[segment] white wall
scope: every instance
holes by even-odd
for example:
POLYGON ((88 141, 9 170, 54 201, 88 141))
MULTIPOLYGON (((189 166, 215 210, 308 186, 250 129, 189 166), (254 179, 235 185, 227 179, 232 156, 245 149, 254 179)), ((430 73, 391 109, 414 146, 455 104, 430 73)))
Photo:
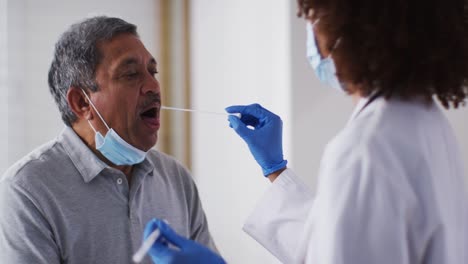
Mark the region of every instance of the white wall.
POLYGON ((90 16, 99 15, 117 16, 137 25, 141 38, 148 49, 154 54, 156 47, 157 24, 155 0, 140 0, 137 5, 134 1, 122 0, 105 0, 95 1, 91 0, 71 1, 47 0, 1 0, 8 2, 8 69, 8 99, 9 117, 8 126, 10 147, 7 158, 1 157, 2 161, 10 165, 39 145, 55 137, 64 126, 52 97, 49 92, 47 82, 47 74, 51 62, 54 46, 59 37, 70 25, 90 16))
MULTIPOLYGON (((289 1, 275 0, 248 0, 226 1, 196 0, 191 2, 192 70, 192 108, 223 112, 225 107, 232 104, 248 104, 256 102, 260 103, 282 116, 284 120, 289 120, 290 112, 290 86, 289 33, 288 26, 291 13, 289 1)), ((193 172, 197 180, 203 202, 215 240, 224 257, 231 263, 276 263, 275 259, 252 239, 241 231, 242 223, 252 207, 269 183, 262 174, 243 141, 228 127, 227 116, 219 116, 198 114, 193 116, 193 172)), ((285 150, 289 149, 289 129, 285 127, 285 150)))
POLYGON ((8 103, 7 74, 8 74, 7 47, 7 0, 0 0, 0 124, 2 124, 0 130, 0 172, 6 169, 8 165, 8 159, 7 161, 8 153, 8 103))
POLYGON ((36 93, 35 90, 26 88, 25 81, 29 76, 29 72, 35 70, 26 63, 25 56, 25 45, 27 32, 25 25, 25 20, 21 11, 26 9, 25 2, 21 0, 15 1, 11 0, 7 0, 7 54, 7 60, 8 74, 7 78, 8 116, 7 115, 8 123, 7 127, 8 129, 8 145, 13 147, 9 147, 6 163, 9 165, 22 156, 26 151, 27 141, 30 141, 25 136, 25 125, 27 122, 24 117, 26 112, 35 112, 25 105, 25 95, 29 93, 36 93))

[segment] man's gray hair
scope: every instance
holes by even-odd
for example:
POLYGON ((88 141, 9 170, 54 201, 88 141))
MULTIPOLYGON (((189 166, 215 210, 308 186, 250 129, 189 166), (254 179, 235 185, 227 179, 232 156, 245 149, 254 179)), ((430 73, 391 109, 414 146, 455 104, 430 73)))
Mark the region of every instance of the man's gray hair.
POLYGON ((98 44, 103 41, 111 40, 116 35, 123 33, 131 34, 137 36, 136 26, 118 18, 100 16, 87 19, 79 23, 72 25, 66 32, 62 34, 55 46, 54 56, 49 70, 48 79, 49 88, 61 113, 62 119, 67 126, 70 126, 78 119, 69 106, 67 100, 67 93, 70 87, 75 87, 96 92, 99 88, 95 79, 95 71, 102 58, 102 53, 98 48, 98 44))

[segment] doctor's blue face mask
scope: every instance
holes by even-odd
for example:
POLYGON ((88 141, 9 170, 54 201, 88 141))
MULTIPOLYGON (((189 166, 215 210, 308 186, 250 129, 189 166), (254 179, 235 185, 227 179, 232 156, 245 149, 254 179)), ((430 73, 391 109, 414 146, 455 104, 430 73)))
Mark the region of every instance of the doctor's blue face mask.
MULTIPOLYGON (((308 21, 306 26, 307 34, 307 58, 310 64, 314 70, 317 76, 322 83, 329 85, 335 89, 343 91, 343 88, 338 79, 336 75, 336 69, 335 64, 331 56, 331 52, 326 58, 322 58, 322 57, 319 51, 316 38, 313 29, 314 25, 319 21, 317 21, 313 24, 308 21)), ((339 39, 335 45, 335 48, 339 41, 339 39)))
POLYGON ((133 146, 124 140, 111 128, 107 124, 97 109, 84 90, 82 90, 84 94, 99 117, 105 125, 108 130, 104 138, 101 133, 94 128, 89 120, 87 121, 95 133, 95 139, 96 149, 101 152, 103 156, 116 165, 132 165, 137 164, 141 162, 145 159, 147 152, 141 150, 133 146))

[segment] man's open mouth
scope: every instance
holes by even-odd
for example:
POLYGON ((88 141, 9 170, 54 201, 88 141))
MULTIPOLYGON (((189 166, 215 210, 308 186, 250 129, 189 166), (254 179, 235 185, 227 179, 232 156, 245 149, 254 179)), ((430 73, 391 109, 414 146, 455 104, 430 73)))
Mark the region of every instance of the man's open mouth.
POLYGON ((157 118, 158 116, 158 108, 156 107, 152 107, 145 111, 140 114, 140 116, 143 118, 141 119, 150 118, 157 118))
POLYGON ((145 125, 152 129, 156 130, 159 129, 160 124, 159 115, 159 107, 161 107, 157 104, 149 106, 141 112, 140 116, 145 125))

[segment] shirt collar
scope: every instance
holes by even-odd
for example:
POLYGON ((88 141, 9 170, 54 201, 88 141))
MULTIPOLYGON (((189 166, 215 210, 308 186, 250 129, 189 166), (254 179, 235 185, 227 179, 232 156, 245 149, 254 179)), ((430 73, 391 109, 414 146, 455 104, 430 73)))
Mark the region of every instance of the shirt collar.
MULTIPOLYGON (((72 128, 66 126, 58 137, 58 140, 64 148, 66 152, 86 183, 89 183, 105 169, 110 169, 112 168, 96 156, 88 146, 81 139, 72 128)), ((152 175, 152 171, 155 165, 146 157, 142 163, 135 165, 134 169, 135 175, 142 173, 152 175)))

